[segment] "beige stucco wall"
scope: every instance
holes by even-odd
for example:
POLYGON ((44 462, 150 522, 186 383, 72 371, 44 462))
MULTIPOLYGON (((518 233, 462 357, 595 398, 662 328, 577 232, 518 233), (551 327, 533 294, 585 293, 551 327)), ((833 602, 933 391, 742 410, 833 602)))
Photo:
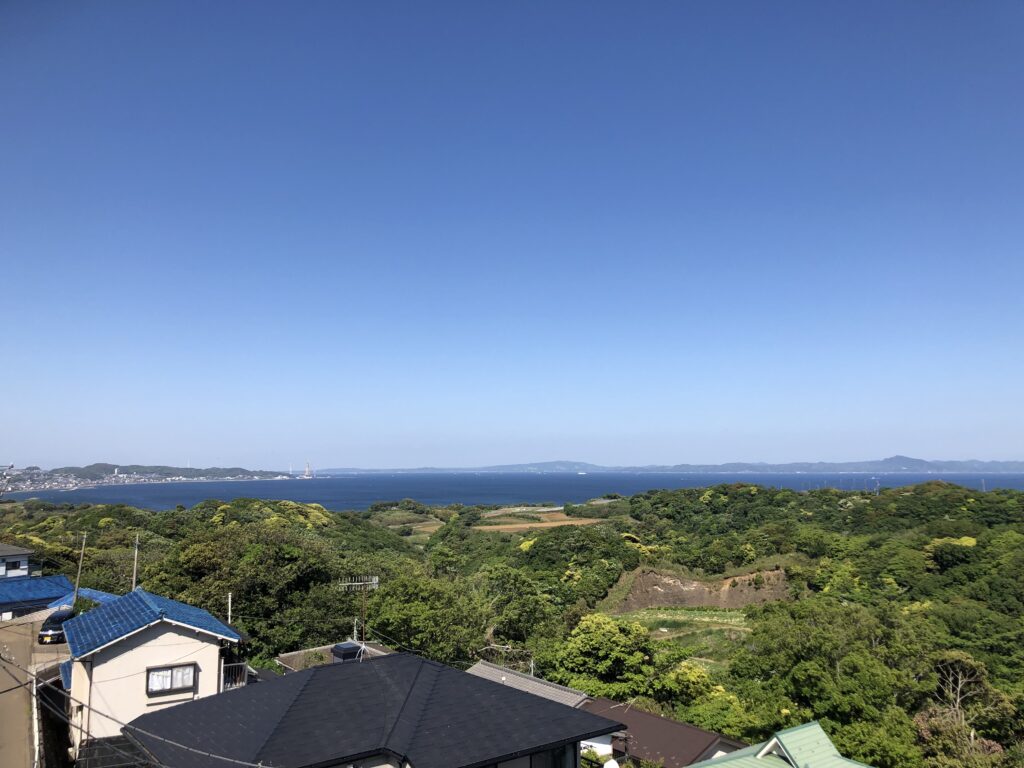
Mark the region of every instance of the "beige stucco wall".
POLYGON ((121 725, 110 718, 126 723, 143 714, 196 698, 219 693, 221 685, 219 641, 212 636, 183 627, 161 622, 120 641, 85 660, 73 662, 71 698, 89 705, 81 711, 72 703, 72 740, 77 748, 79 741, 79 725, 89 732, 81 736, 97 738, 120 735, 121 725), (147 668, 195 662, 197 691, 153 697, 146 695, 147 668))

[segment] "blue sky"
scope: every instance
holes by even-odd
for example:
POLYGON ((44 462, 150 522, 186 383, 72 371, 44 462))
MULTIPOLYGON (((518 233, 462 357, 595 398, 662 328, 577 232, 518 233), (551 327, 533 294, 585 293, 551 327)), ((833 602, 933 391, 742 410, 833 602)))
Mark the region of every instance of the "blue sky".
POLYGON ((5 363, 0 392, 0 460, 47 466, 95 461, 287 466, 453 466, 568 458, 605 463, 842 460, 902 453, 930 458, 1024 459, 1024 5, 1018 2, 282 3, 126 2, 7 3, 0 8, 0 249, 5 363))

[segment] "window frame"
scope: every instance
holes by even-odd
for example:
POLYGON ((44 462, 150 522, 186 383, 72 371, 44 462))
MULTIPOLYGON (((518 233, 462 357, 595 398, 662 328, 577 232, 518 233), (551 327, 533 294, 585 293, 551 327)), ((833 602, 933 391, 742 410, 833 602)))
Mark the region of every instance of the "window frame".
POLYGON ((12 571, 22 570, 22 559, 13 560, 9 560, 5 560, 5 573, 9 573, 12 571))
POLYGON ((199 670, 198 665, 194 662, 182 664, 159 665, 146 668, 145 684, 146 688, 146 695, 151 698, 186 693, 196 693, 198 689, 198 678, 199 670), (173 670, 178 669, 187 668, 192 668, 191 685, 176 688, 172 687, 166 689, 153 691, 150 686, 150 677, 153 672, 171 671, 171 683, 173 687, 173 670))

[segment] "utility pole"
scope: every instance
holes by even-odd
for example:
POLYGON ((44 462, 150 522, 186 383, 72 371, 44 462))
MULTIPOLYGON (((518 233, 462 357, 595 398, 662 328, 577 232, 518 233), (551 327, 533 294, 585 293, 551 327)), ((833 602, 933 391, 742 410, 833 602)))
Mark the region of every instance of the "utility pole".
POLYGON ((9 485, 8 476, 8 472, 14 468, 14 464, 11 464, 3 468, 3 473, 0 477, 0 499, 6 491, 9 485))
POLYGON ((227 615, 227 621, 230 626, 232 619, 232 594, 229 590, 227 604, 228 602, 227 615))
POLYGON ((83 532, 80 556, 72 603, 72 610, 74 609, 79 591, 86 542, 87 532, 83 532))
POLYGON ((132 577, 132 590, 136 590, 137 581, 139 546, 139 534, 137 531, 135 539, 133 568, 132 577))

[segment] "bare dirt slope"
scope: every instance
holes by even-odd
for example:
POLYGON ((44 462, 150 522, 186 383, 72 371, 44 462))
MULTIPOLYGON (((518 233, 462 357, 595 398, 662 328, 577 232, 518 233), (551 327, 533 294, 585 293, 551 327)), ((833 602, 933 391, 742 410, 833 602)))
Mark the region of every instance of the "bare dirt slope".
POLYGON ((672 576, 648 570, 636 574, 631 588, 624 600, 617 608, 617 612, 628 612, 659 606, 730 608, 741 608, 748 605, 788 599, 787 581, 784 570, 763 571, 714 581, 700 581, 672 576))

